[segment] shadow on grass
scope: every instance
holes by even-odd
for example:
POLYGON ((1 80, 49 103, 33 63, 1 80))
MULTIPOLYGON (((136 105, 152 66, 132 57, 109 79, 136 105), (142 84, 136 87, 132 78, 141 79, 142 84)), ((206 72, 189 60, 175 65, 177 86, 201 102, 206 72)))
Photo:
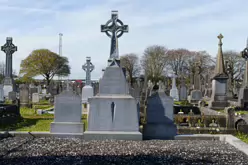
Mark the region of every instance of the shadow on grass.
POLYGON ((0 127, 0 131, 12 131, 25 127, 29 127, 33 125, 37 125, 36 124, 40 119, 24 118, 22 119, 18 122, 19 123, 8 125, 1 125, 0 127))
POLYGON ((132 165, 140 164, 153 165, 160 165, 164 164, 168 165, 189 164, 213 164, 218 163, 207 159, 193 159, 195 158, 189 159, 172 155, 165 156, 147 155, 138 155, 134 156, 130 155, 126 156, 122 155, 106 155, 102 156, 98 155, 87 156, 81 155, 83 156, 41 156, 25 157, 7 158, 3 158, 0 160, 0 164, 16 164, 14 165, 23 164, 51 164, 56 165, 73 164, 94 165, 94 164, 109 165, 125 164, 132 165))

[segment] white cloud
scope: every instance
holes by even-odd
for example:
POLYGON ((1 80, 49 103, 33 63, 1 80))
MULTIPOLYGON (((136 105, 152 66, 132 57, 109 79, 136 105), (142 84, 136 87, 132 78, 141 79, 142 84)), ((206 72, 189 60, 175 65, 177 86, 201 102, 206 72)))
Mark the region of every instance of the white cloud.
MULTIPOLYGON (((73 0, 61 0, 55 3, 53 0, 47 0, 38 2, 30 0, 16 1, 18 0, 6 1, 0 0, 0 12, 1 26, 0 43, 4 44, 6 36, 12 36, 14 44, 18 46, 18 51, 13 56, 13 65, 15 70, 19 70, 20 61, 26 57, 33 49, 42 48, 47 48, 52 50, 58 52, 59 33, 63 32, 63 55, 69 58, 72 69, 71 78, 84 78, 86 73, 81 69, 85 61, 87 56, 91 56, 92 62, 95 66, 95 70, 92 73, 92 78, 97 79, 102 75, 101 71, 106 65, 109 54, 110 44, 110 40, 105 34, 100 32, 100 25, 105 23, 110 18, 111 10, 119 10, 119 17, 124 23, 129 25, 130 32, 119 39, 120 54, 135 52, 141 54, 146 47, 154 44, 165 45, 169 48, 177 48, 182 47, 195 50, 206 50, 214 56, 217 51, 217 40, 216 36, 221 32, 225 36, 223 46, 224 50, 229 49, 240 51, 245 46, 247 25, 245 16, 248 14, 246 7, 248 3, 244 0, 237 1, 229 0, 208 1, 210 0, 194 1, 183 4, 183 2, 178 0, 174 2, 162 0, 157 0, 156 2, 145 0, 97 0, 87 1, 73 0)), ((1 51, 0 56, 3 62, 5 59, 5 54, 1 51)))

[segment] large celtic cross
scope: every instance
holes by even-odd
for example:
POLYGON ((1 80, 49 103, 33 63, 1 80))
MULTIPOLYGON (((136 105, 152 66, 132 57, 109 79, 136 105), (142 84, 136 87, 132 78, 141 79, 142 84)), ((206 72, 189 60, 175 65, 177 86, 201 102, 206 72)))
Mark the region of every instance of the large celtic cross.
POLYGON ((1 45, 1 50, 6 53, 6 64, 5 77, 12 77, 12 55, 16 50, 17 52, 17 46, 15 46, 12 42, 12 37, 8 37, 6 38, 6 42, 2 47, 1 45))
POLYGON ((82 68, 86 73, 86 84, 84 85, 91 85, 91 77, 90 73, 94 70, 94 66, 91 62, 91 58, 90 57, 86 57, 86 62, 82 67, 82 68))
POLYGON ((246 62, 245 70, 244 74, 244 78, 243 83, 244 87, 248 87, 248 38, 247 40, 247 46, 246 47, 241 53, 242 58, 244 58, 246 62))
POLYGON ((118 11, 112 11, 112 15, 110 20, 107 21, 105 25, 101 25, 101 32, 105 32, 107 36, 109 36, 111 39, 110 57, 110 59, 119 59, 118 44, 118 38, 122 36, 124 32, 128 32, 128 25, 124 25, 122 21, 118 19, 118 11), (121 25, 118 25, 119 24, 121 25))

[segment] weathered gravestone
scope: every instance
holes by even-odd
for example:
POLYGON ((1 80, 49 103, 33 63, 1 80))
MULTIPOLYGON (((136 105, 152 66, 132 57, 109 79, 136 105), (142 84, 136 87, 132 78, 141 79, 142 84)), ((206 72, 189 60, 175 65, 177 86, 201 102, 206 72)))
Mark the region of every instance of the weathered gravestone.
POLYGON ((181 79, 180 89, 179 96, 179 100, 182 101, 187 100, 187 88, 185 84, 185 80, 183 79, 181 79))
POLYGON ((19 95, 20 99, 20 106, 24 106, 28 107, 29 105, 29 86, 25 84, 21 84, 20 87, 20 97, 19 95))
POLYGON ((4 103, 5 99, 4 98, 4 93, 3 86, 4 85, 0 84, 0 103, 4 103))
POLYGON ((247 43, 247 47, 241 52, 242 56, 245 60, 246 61, 246 65, 244 75, 243 85, 242 88, 241 87, 239 91, 238 104, 239 106, 245 109, 248 109, 248 40, 247 43))
POLYGON ((146 123, 143 127, 143 135, 144 139, 174 139, 175 134, 176 136, 177 130, 176 126, 174 123, 174 117, 173 106, 174 102, 172 98, 167 96, 164 92, 156 92, 147 98, 147 113, 146 111, 147 118, 146 123))
POLYGON ((39 93, 33 93, 32 96, 32 103, 38 103, 39 101, 39 93))
POLYGON ((13 101, 17 99, 16 92, 12 91, 10 92, 9 93, 9 97, 8 95, 9 100, 13 101))
POLYGON ((81 122, 82 110, 82 104, 81 97, 78 95, 69 90, 67 90, 63 92, 55 97, 55 102, 54 109, 55 107, 54 113, 55 119, 54 117, 54 122, 51 123, 51 133, 78 133, 82 134, 83 132, 83 123, 81 122))
POLYGON ((88 98, 93 97, 94 92, 92 87, 91 84, 91 75, 90 75, 93 70, 94 70, 94 66, 91 62, 91 58, 90 57, 86 57, 86 65, 85 63, 82 67, 83 69, 86 73, 86 83, 84 87, 82 89, 82 103, 88 103, 88 98))
POLYGON ((228 77, 226 71, 225 71, 223 55, 222 50, 222 39, 223 37, 221 33, 218 37, 219 41, 219 46, 216 64, 215 70, 215 74, 212 81, 212 92, 211 99, 209 102, 209 108, 214 109, 223 109, 228 106, 227 97, 227 81, 228 77))
POLYGON ((200 81, 200 64, 201 66, 200 62, 196 62, 195 65, 194 83, 193 90, 191 91, 190 100, 189 99, 190 103, 194 104, 198 104, 199 101, 202 100, 202 91, 199 89, 201 89, 200 86, 201 88, 200 81))
POLYGON ((13 53, 17 51, 17 46, 15 46, 12 42, 12 37, 8 37, 6 38, 6 42, 2 47, 1 45, 1 50, 6 53, 5 75, 4 82, 4 96, 7 97, 8 97, 9 92, 14 91, 15 91, 15 84, 13 79, 12 70, 12 57, 13 53))
POLYGON ((175 72, 172 77, 172 89, 170 91, 170 96, 174 99, 172 100, 178 101, 179 99, 178 90, 176 86, 176 77, 175 72))
POLYGON ((137 105, 136 101, 129 93, 128 83, 127 83, 122 69, 120 66, 120 62, 118 50, 117 38, 121 36, 123 33, 128 31, 128 26, 123 24, 118 18, 118 15, 116 11, 112 11, 112 18, 108 21, 106 25, 101 25, 101 31, 107 33, 111 38, 111 45, 110 56, 108 61, 108 65, 105 70, 100 82, 99 87, 99 94, 89 99, 90 108, 88 116, 88 130, 84 133, 84 137, 86 140, 97 139, 101 140, 106 139, 133 140, 142 140, 142 135, 139 131, 138 115, 137 110, 137 105), (116 32, 120 32, 119 36, 116 32), (113 24, 109 27, 108 24, 113 24), (120 25, 116 24, 119 23, 120 25))
POLYGON ((225 127, 230 128, 234 129, 235 127, 235 112, 234 108, 230 107, 226 107, 225 110, 225 111, 227 115, 226 119, 227 121, 226 122, 227 126, 225 127))

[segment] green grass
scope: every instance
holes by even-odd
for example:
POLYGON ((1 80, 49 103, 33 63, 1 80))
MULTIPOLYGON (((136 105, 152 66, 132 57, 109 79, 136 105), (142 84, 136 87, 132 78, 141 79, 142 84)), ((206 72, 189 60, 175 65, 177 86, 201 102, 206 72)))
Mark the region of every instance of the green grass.
MULTIPOLYGON (((50 125, 52 121, 53 123, 54 117, 54 115, 52 114, 46 114, 40 115, 36 114, 35 110, 34 109, 22 107, 20 110, 21 115, 23 118, 19 123, 11 125, 1 125, 0 127, 0 131, 16 131, 35 132, 49 132, 50 130, 50 125)), ((84 130, 86 130, 87 126, 87 115, 82 115, 82 121, 84 124, 84 130)))
POLYGON ((242 115, 248 114, 248 111, 236 111, 236 113, 240 113, 242 115))
POLYGON ((238 138, 248 144, 248 134, 239 133, 235 136, 238 138))

